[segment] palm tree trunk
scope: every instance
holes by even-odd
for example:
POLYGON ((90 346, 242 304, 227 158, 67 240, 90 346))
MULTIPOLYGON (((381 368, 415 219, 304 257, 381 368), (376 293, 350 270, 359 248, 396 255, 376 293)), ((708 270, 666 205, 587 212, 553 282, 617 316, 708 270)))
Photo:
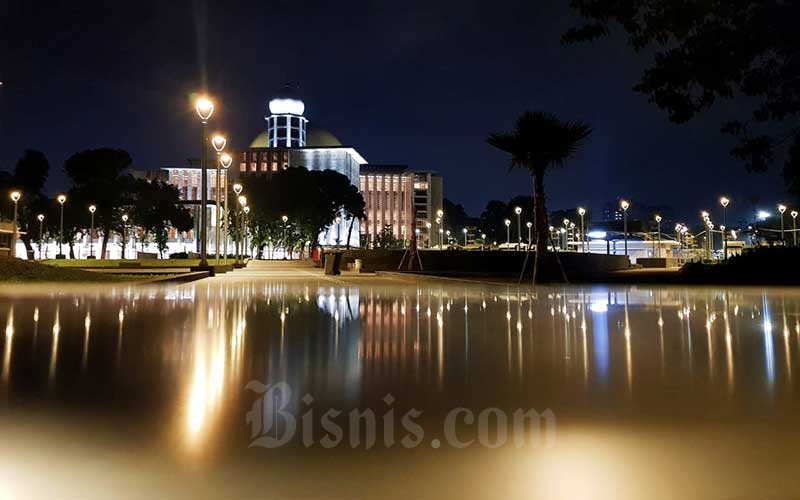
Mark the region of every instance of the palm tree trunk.
POLYGON ((544 256, 547 251, 548 234, 549 230, 548 228, 543 179, 544 171, 536 171, 533 173, 534 189, 535 217, 536 231, 536 252, 534 258, 533 278, 532 282, 534 285, 538 283, 537 279, 540 278, 542 262, 544 261, 544 256))

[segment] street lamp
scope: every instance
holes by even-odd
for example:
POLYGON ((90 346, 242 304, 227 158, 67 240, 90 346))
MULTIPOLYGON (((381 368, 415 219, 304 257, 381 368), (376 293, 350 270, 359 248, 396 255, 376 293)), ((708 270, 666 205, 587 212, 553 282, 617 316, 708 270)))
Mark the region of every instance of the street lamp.
POLYGON ((467 246, 467 242, 468 232, 467 228, 463 228, 462 231, 462 232, 464 236, 464 243, 465 247, 467 246))
POLYGON ((335 225, 336 224, 337 228, 336 243, 336 247, 338 248, 340 244, 341 228, 341 218, 340 216, 336 216, 334 220, 335 225))
POLYGON ((286 253, 287 255, 286 248, 286 232, 287 228, 288 216, 287 215, 283 215, 281 219, 284 224, 283 231, 284 256, 282 260, 286 260, 287 258, 286 253))
POLYGON ((518 238, 517 249, 519 252, 521 245, 521 224, 520 217, 522 212, 522 208, 518 206, 514 209, 515 215, 516 213, 518 238))
POLYGON ((781 215, 781 239, 784 243, 785 245, 784 230, 784 214, 787 208, 785 205, 782 204, 778 205, 778 211, 779 211, 781 215))
POLYGON ((488 236, 484 233, 481 234, 482 243, 482 247, 485 247, 486 240, 486 236, 488 236))
POLYGON ((208 120, 214 112, 214 104, 208 97, 202 96, 195 101, 195 108, 197 113, 201 120, 202 126, 202 145, 201 168, 201 199, 200 256, 200 266, 207 267, 207 215, 206 211, 207 197, 207 159, 208 141, 206 128, 208 120))
POLYGON ((510 226, 511 222, 509 219, 505 219, 504 222, 505 225, 507 229, 507 245, 510 249, 510 226))
POLYGON ((229 233, 228 206, 228 193, 227 189, 228 183, 228 170, 232 163, 232 157, 227 153, 222 153, 220 157, 220 164, 224 170, 224 182, 222 191, 224 198, 223 220, 224 225, 223 238, 223 248, 225 263, 227 265, 228 252, 227 248, 229 233))
POLYGON ((243 209, 244 215, 242 224, 243 246, 243 251, 245 252, 245 256, 249 256, 250 252, 249 253, 248 240, 248 225, 247 223, 248 215, 250 211, 250 207, 245 204, 243 209))
POLYGON ((63 231, 64 209, 64 204, 67 198, 65 194, 61 194, 57 196, 57 200, 60 205, 60 219, 59 242, 59 255, 56 256, 57 259, 64 259, 63 249, 62 245, 63 243, 63 231))
POLYGON ((586 252, 586 236, 584 222, 584 218, 586 211, 583 207, 578 207, 578 213, 581 220, 580 225, 581 223, 581 240, 583 251, 586 252))
POLYGON ((90 254, 89 259, 94 259, 93 250, 94 226, 94 216, 96 209, 96 205, 89 205, 88 209, 91 215, 91 225, 89 242, 90 248, 90 254))
POLYGON ((628 247, 627 242, 628 238, 627 229, 627 211, 630 205, 628 201, 622 200, 620 203, 621 208, 623 209, 624 229, 624 252, 627 257, 628 254, 628 247))
POLYGON ((528 245, 529 249, 532 244, 532 227, 534 225, 530 221, 525 223, 528 230, 528 245))
MULTIPOLYGON (((723 208, 723 225, 727 225, 726 212, 727 207, 730 202, 729 198, 722 196, 720 199, 720 203, 723 208)), ((723 232, 723 250, 724 260, 727 260, 728 255, 727 248, 727 233, 723 232)))
POLYGON ((238 198, 238 202, 241 207, 240 217, 238 222, 239 224, 239 240, 241 247, 241 251, 237 257, 241 259, 244 255, 245 250, 244 247, 244 219, 245 221, 244 213, 244 209, 247 205, 247 197, 241 194, 238 198))
POLYGON ((709 238, 708 239, 709 243, 708 244, 708 258, 710 261, 713 248, 713 232, 714 224, 709 220, 708 220, 706 226, 707 224, 709 238))
POLYGON ((123 214, 121 218, 123 222, 122 246, 122 252, 121 259, 124 260, 125 258, 125 251, 127 243, 126 230, 127 222, 129 218, 127 214, 123 214))
POLYGON ((43 258, 42 248, 43 240, 43 222, 45 218, 46 217, 42 214, 38 214, 37 219, 39 222, 40 229, 39 234, 39 246, 40 260, 44 259, 43 258))
POLYGON ((227 143, 227 141, 225 137, 221 135, 215 135, 211 140, 212 146, 217 153, 216 176, 215 182, 216 186, 215 199, 215 211, 215 255, 217 262, 219 261, 220 247, 221 219, 220 204, 221 182, 221 154, 227 143))
POLYGON ((427 230, 428 238, 428 248, 431 248, 431 231, 432 225, 430 222, 426 222, 426 227, 428 231, 427 230))
POLYGON ((793 234, 793 246, 797 247, 797 236, 796 223, 796 219, 798 215, 798 211, 794 210, 789 213, 790 214, 792 218, 793 228, 792 230, 793 234))
POLYGON ((18 210, 18 202, 21 197, 21 193, 18 191, 13 191, 10 196, 14 204, 13 219, 13 230, 10 247, 10 253, 11 257, 16 257, 16 244, 18 232, 17 226, 18 210))
POLYGON ((655 216, 655 220, 657 223, 657 233, 658 253, 658 257, 660 257, 661 253, 661 224, 662 218, 659 214, 655 216))

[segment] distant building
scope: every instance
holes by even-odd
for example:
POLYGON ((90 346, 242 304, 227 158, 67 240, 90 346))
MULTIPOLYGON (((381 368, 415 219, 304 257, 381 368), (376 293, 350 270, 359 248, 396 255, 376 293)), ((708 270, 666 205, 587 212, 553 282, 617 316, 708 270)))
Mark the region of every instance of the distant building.
POLYGON ((366 205, 367 220, 362 227, 362 236, 366 242, 371 242, 385 229, 389 229, 396 239, 410 240, 413 230, 420 229, 420 244, 430 241, 426 223, 435 218, 436 211, 443 207, 442 177, 432 172, 410 171, 406 165, 372 165, 361 165, 360 189, 366 205), (414 219, 414 209, 416 209, 416 219, 414 219))

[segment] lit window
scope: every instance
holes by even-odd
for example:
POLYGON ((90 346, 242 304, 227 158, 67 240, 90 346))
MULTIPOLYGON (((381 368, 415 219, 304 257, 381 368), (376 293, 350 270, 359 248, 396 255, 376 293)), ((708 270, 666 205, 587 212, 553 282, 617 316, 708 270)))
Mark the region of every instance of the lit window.
POLYGON ((240 162, 240 170, 241 172, 245 172, 246 170, 246 163, 242 162, 241 164, 240 162))
POLYGON ((262 172, 266 172, 268 168, 268 163, 266 162, 261 162, 261 170, 262 172))

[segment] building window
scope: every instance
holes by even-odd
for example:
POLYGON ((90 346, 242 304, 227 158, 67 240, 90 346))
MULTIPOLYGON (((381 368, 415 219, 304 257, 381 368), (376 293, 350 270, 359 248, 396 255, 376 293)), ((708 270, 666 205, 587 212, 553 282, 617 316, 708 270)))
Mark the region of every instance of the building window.
POLYGON ((246 164, 247 163, 243 162, 241 163, 240 164, 240 172, 245 172, 246 170, 246 164))
POLYGON ((256 162, 252 162, 251 165, 251 172, 256 172, 257 170, 257 164, 256 162))
POLYGON ((275 161, 273 161, 272 164, 272 171, 275 172, 278 170, 278 163, 275 161))
POLYGON ((268 163, 266 162, 261 162, 261 170, 262 172, 266 172, 267 171, 268 163))

